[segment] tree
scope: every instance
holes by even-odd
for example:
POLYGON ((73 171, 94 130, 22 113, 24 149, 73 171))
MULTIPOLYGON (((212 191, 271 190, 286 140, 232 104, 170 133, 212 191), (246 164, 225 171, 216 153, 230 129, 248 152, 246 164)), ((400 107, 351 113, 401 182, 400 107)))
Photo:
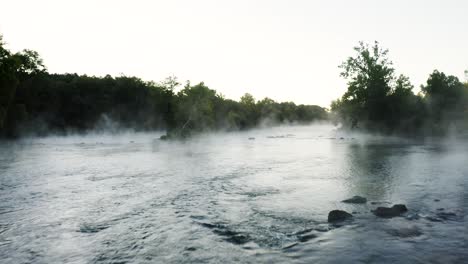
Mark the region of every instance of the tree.
POLYGON ((5 48, 5 43, 4 43, 2 35, 0 35, 0 132, 3 130, 6 117, 15 92, 18 81, 16 77, 16 72, 17 64, 10 51, 5 48))
POLYGON ((194 86, 191 86, 189 81, 185 86, 177 95, 177 109, 175 115, 175 126, 170 129, 173 135, 186 137, 194 132, 200 132, 213 129, 215 124, 215 119, 214 106, 217 99, 216 91, 210 89, 202 82, 194 86))
POLYGON ((10 130, 12 126, 16 126, 17 121, 22 120, 27 114, 26 109, 24 105, 12 105, 17 91, 17 87, 19 83, 33 75, 46 72, 43 62, 38 53, 31 50, 25 50, 14 54, 5 48, 2 35, 0 35, 0 132, 6 129, 5 128, 7 120, 10 130))
POLYGON ((429 115, 433 122, 437 122, 437 123, 459 119, 463 118, 465 109, 468 103, 468 95, 467 90, 457 77, 449 75, 448 76, 441 72, 435 70, 429 77, 425 86, 422 86, 421 89, 424 94, 427 103, 429 115))
POLYGON ((247 93, 240 98, 240 104, 243 110, 241 115, 243 119, 241 123, 241 127, 245 128, 246 127, 252 127, 256 125, 254 124, 257 124, 259 118, 259 114, 257 110, 257 106, 255 100, 255 99, 251 94, 247 93))
POLYGON ((183 137, 196 133, 221 129, 237 130, 251 128, 258 125, 261 119, 273 117, 275 123, 282 120, 299 121, 306 121, 316 118, 323 118, 324 109, 317 106, 297 106, 293 103, 279 104, 268 98, 257 103, 251 94, 244 95, 240 101, 228 100, 202 83, 191 86, 189 81, 177 94, 175 90, 180 84, 176 77, 169 77, 161 82, 148 82, 136 77, 122 76, 115 78, 109 75, 101 77, 73 74, 48 74, 38 52, 29 50, 13 53, 6 49, 0 35, 0 136, 6 135, 13 136, 31 133, 38 135, 44 135, 50 131, 57 133, 68 131, 81 132, 96 129, 108 129, 129 128, 140 130, 166 129, 168 136, 183 137))
POLYGON ((341 99, 342 103, 349 105, 348 110, 353 123, 357 122, 358 120, 376 122, 384 119, 388 109, 388 105, 386 101, 386 97, 391 91, 390 83, 394 78, 394 70, 392 67, 392 63, 387 57, 388 51, 379 47, 378 42, 375 42, 373 46, 360 42, 358 46, 354 48, 356 55, 347 59, 340 67, 342 69, 341 76, 348 80, 348 89, 341 99))
POLYGON ((17 69, 18 73, 24 75, 29 75, 42 73, 46 72, 46 67, 44 66, 42 58, 39 56, 38 52, 31 50, 26 49, 22 51, 15 54, 14 55, 14 56, 17 61, 18 68, 17 69))

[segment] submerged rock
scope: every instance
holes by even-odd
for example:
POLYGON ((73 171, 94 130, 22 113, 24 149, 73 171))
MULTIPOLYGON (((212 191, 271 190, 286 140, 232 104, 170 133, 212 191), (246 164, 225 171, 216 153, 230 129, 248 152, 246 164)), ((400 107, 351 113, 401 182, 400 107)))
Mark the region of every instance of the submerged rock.
POLYGON ((438 214, 437 212, 437 217, 443 220, 453 220, 457 218, 457 215, 455 213, 451 212, 439 212, 438 214))
POLYGON ((407 207, 405 205, 401 204, 396 204, 395 206, 394 204, 391 208, 385 207, 379 207, 376 209, 372 211, 376 216, 386 218, 396 217, 408 211, 407 207))
POLYGON ((422 235, 422 234, 421 230, 417 227, 415 226, 410 227, 397 229, 393 229, 387 230, 387 234, 388 232, 390 235, 397 236, 403 238, 416 237, 422 235))
POLYGON ((194 247, 186 247, 185 250, 188 251, 195 251, 198 249, 194 247))
POLYGON ((432 222, 443 222, 443 220, 436 217, 431 216, 427 216, 429 217, 426 217, 426 219, 432 222))
POLYGON ((312 239, 314 239, 318 237, 316 234, 306 234, 308 235, 303 235, 298 237, 298 240, 301 242, 306 242, 312 239))
POLYGON ((84 223, 80 225, 79 232, 84 233, 97 233, 108 228, 109 226, 105 224, 94 224, 84 223))
POLYGON ((453 221, 457 221, 461 219, 462 217, 453 212, 447 212, 444 210, 439 210, 435 215, 426 217, 426 219, 432 222, 436 222, 453 221))
POLYGON ((351 213, 350 215, 348 212, 340 210, 333 210, 329 212, 328 217, 328 222, 336 222, 343 221, 345 220, 353 217, 351 213))
POLYGON ((353 197, 342 201, 342 202, 347 203, 362 204, 367 203, 367 199, 365 197, 357 196, 353 196, 353 197))
POLYGON ((285 245, 282 249, 284 250, 292 248, 300 243, 295 242, 293 243, 292 243, 285 245))

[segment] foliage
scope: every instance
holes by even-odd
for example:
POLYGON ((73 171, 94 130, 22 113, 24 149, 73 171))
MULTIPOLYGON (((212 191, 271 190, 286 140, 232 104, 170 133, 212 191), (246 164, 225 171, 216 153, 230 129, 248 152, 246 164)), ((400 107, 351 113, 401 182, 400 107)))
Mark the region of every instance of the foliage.
POLYGON ((326 110, 317 106, 296 105, 292 103, 277 103, 267 98, 257 103, 251 94, 244 95, 239 102, 225 98, 202 83, 191 85, 189 82, 177 92, 180 84, 176 77, 171 76, 158 83, 144 81, 136 77, 123 76, 117 77, 108 76, 100 77, 72 74, 49 74, 37 52, 29 50, 13 53, 6 49, 0 37, 0 134, 14 136, 29 133, 42 135, 52 131, 60 133, 69 131, 80 132, 96 129, 130 128, 137 130, 147 130, 166 129, 169 137, 185 137, 197 133, 222 129, 234 130, 251 128, 261 124, 264 119, 272 120, 272 123, 291 122, 309 122, 328 118, 326 110))
POLYGON ((356 53, 355 57, 350 57, 339 67, 343 69, 341 76, 348 80, 348 89, 342 97, 332 102, 331 106, 332 114, 336 123, 341 123, 348 128, 358 128, 383 132, 391 132, 417 134, 423 133, 438 134, 446 133, 448 124, 454 125, 459 128, 466 127, 466 121, 468 101, 468 89, 455 76, 448 76, 436 70, 430 75, 426 85, 421 87, 423 93, 416 96, 413 92, 413 86, 410 82, 409 78, 403 75, 396 77, 392 62, 387 58, 388 50, 381 49, 376 41, 372 47, 361 42, 355 49, 356 53))

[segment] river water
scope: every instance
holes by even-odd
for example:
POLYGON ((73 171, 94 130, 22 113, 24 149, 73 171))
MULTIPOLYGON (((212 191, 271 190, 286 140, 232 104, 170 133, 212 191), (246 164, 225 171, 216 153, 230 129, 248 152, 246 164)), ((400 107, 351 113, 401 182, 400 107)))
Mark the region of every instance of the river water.
POLYGON ((270 128, 236 133, 220 133, 202 136, 183 142, 160 142, 158 133, 130 133, 40 138, 0 143, 0 263, 286 263, 464 263, 468 260, 468 144, 456 138, 418 141, 340 132, 330 125, 314 125, 270 128), (379 206, 388 206, 399 203, 406 204, 409 210, 404 216, 387 219, 378 218, 369 211, 379 206), (327 224, 327 213, 334 209, 346 210, 354 215, 353 219, 339 225, 327 224), (361 206, 339 202, 355 195, 365 196, 369 201, 361 206))

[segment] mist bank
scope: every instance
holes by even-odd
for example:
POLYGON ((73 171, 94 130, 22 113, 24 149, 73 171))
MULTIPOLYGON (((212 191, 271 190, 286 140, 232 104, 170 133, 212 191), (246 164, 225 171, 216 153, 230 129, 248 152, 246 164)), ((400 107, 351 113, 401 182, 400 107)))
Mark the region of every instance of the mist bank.
POLYGON ((139 78, 126 76, 114 77, 110 76, 98 77, 74 74, 49 74, 38 53, 30 50, 13 53, 6 49, 0 34, 0 136, 5 137, 19 137, 25 135, 39 135, 75 133, 85 133, 91 131, 110 131, 127 130, 142 131, 165 130, 169 137, 185 137, 197 133, 221 130, 241 130, 261 126, 288 123, 308 123, 329 118, 326 109, 313 105, 297 105, 291 102, 278 103, 268 98, 257 100, 247 93, 238 101, 229 99, 202 83, 193 85, 189 82, 182 86, 175 77, 170 77, 161 82, 144 81, 139 78))
POLYGON ((443 136, 453 134, 466 134, 468 127, 468 83, 463 83, 456 77, 434 70, 429 76, 426 84, 421 86, 421 91, 416 94, 409 78, 403 75, 397 75, 392 63, 388 56, 388 50, 382 49, 377 42, 371 46, 361 42, 355 49, 355 55, 347 59, 340 67, 342 71, 341 76, 348 81, 347 91, 338 99, 331 104, 331 110, 334 122, 342 124, 344 128, 389 134, 420 136, 443 136))

